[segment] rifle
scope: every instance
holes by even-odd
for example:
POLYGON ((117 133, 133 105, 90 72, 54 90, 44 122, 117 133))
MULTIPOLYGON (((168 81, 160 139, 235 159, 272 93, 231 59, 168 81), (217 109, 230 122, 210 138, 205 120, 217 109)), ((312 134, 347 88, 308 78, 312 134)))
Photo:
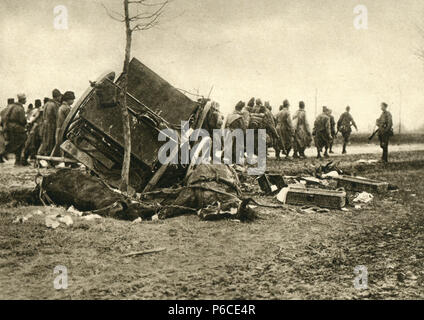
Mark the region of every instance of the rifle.
POLYGON ((378 127, 372 134, 372 135, 368 137, 368 143, 370 143, 374 136, 378 133, 379 129, 378 127))

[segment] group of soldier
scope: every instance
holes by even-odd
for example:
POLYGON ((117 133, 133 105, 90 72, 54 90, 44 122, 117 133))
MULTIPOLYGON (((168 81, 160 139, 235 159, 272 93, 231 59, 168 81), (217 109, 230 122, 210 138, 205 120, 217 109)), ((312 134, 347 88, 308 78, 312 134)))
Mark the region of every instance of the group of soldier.
MULTIPOLYGON (((284 100, 282 105, 279 108, 279 112, 274 116, 272 112, 272 108, 268 101, 262 104, 261 99, 251 98, 247 104, 242 101, 238 102, 233 113, 228 116, 225 127, 231 129, 265 129, 267 134, 267 147, 273 147, 275 151, 277 159, 281 159, 281 151, 288 159, 290 156, 290 152, 293 151, 292 158, 306 158, 305 151, 314 142, 317 152, 317 158, 329 157, 329 153, 333 153, 333 143, 339 132, 343 138, 342 154, 346 154, 349 141, 353 127, 358 131, 357 126, 350 112, 350 106, 347 106, 345 111, 336 122, 331 109, 325 106, 322 107, 322 113, 317 116, 314 122, 314 127, 311 131, 306 115, 304 102, 300 100, 298 109, 292 117, 290 113, 290 104, 288 100, 284 100)), ((383 152, 382 162, 388 162, 388 150, 389 138, 393 135, 392 122, 392 117, 389 111, 387 111, 388 105, 383 102, 381 106, 383 112, 379 119, 375 122, 378 128, 377 132, 383 152)), ((255 145, 255 154, 257 154, 257 145, 255 145)), ((233 151, 234 157, 238 156, 233 151)))
POLYGON ((16 103, 12 97, 7 100, 7 106, 0 111, 0 163, 4 161, 8 154, 15 154, 15 166, 25 166, 29 164, 27 159, 34 159, 36 155, 40 155, 53 157, 60 156, 61 152, 58 145, 59 141, 59 132, 61 127, 70 111, 75 99, 75 94, 71 91, 67 91, 63 94, 57 89, 52 90, 52 98, 44 98, 43 105, 40 99, 35 99, 34 106, 31 103, 25 111, 25 106, 27 99, 25 94, 18 94, 16 103))

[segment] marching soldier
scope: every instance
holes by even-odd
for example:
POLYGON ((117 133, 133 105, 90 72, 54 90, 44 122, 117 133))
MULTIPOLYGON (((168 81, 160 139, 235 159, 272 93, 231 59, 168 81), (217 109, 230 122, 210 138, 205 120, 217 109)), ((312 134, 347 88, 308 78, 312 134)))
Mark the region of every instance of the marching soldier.
POLYGON ((70 91, 66 91, 68 92, 65 92, 62 98, 62 103, 58 110, 56 125, 56 130, 55 139, 56 145, 54 149, 54 154, 51 155, 53 156, 60 156, 60 146, 58 145, 60 140, 59 136, 61 128, 67 116, 71 110, 71 107, 74 102, 75 98, 74 92, 70 91))
POLYGON ((294 122, 293 124, 295 129, 294 146, 295 146, 293 158, 300 158, 298 157, 306 158, 306 155, 304 153, 306 148, 309 147, 312 140, 309 124, 306 118, 305 105, 304 101, 299 101, 299 108, 293 117, 294 122))
POLYGON ((43 140, 38 152, 41 155, 50 156, 51 153, 55 145, 56 128, 58 111, 61 104, 62 95, 58 89, 54 89, 52 93, 53 99, 49 99, 49 101, 44 105, 43 110, 43 127, 42 132, 43 140))
POLYGON ((5 140, 8 142, 4 151, 0 156, 1 159, 5 154, 11 153, 15 153, 15 165, 18 166, 23 164, 21 160, 21 154, 27 137, 25 129, 27 122, 24 106, 23 106, 26 102, 26 98, 25 94, 17 94, 18 102, 12 104, 7 107, 5 111, 2 115, 2 123, 3 129, 5 136, 5 140))
MULTIPOLYGON (((277 127, 277 131, 280 137, 283 151, 287 158, 293 146, 294 130, 289 109, 290 104, 288 100, 284 100, 279 112, 276 117, 277 127)), ((279 153, 276 157, 279 158, 279 153)))
POLYGON ((23 165, 28 165, 27 161, 28 157, 34 158, 41 144, 42 137, 41 135, 42 115, 41 104, 41 100, 37 99, 35 102, 35 107, 31 112, 28 117, 27 126, 28 136, 25 143, 22 153, 21 160, 23 165))
POLYGON ((253 111, 255 104, 255 98, 253 97, 248 101, 246 109, 251 113, 255 112, 253 111))
POLYGON ((388 106, 384 101, 381 105, 382 115, 376 120, 376 124, 378 128, 378 136, 380 143, 380 147, 383 149, 382 162, 387 163, 388 161, 388 150, 389 140, 393 135, 393 124, 392 117, 391 113, 387 110, 388 106))
POLYGON ((9 110, 11 105, 15 102, 14 98, 9 98, 7 101, 7 106, 0 111, 0 163, 4 163, 4 158, 6 158, 6 151, 7 139, 6 141, 7 136, 6 132, 4 130, 4 122, 5 116, 8 111, 9 110))
POLYGON ((334 116, 332 114, 332 109, 328 108, 328 112, 327 113, 330 118, 331 136, 331 141, 329 147, 329 153, 332 154, 334 153, 332 149, 334 141, 336 137, 336 125, 334 116))
POLYGON ((314 127, 313 132, 315 145, 317 149, 317 159, 323 158, 321 156, 322 148, 324 148, 324 157, 329 158, 328 151, 332 137, 331 136, 331 129, 330 118, 328 114, 328 108, 324 105, 323 111, 316 119, 314 123, 314 127))
POLYGON ((347 153, 346 148, 352 131, 351 127, 354 126, 357 132, 358 130, 357 126, 351 114, 350 113, 350 106, 346 106, 346 112, 343 113, 340 117, 337 123, 337 130, 342 133, 343 139, 344 139, 343 143, 343 147, 342 154, 346 154, 347 153))
MULTIPOLYGON (((245 110, 245 102, 240 101, 236 104, 234 112, 228 115, 225 125, 225 128, 229 129, 232 131, 238 129, 242 130, 244 136, 247 126, 243 117, 243 114, 245 110)), ((235 163, 242 163, 242 158, 244 154, 244 138, 242 142, 234 136, 232 139, 232 161, 235 163), (239 153, 237 153, 237 143, 239 148, 239 153)))

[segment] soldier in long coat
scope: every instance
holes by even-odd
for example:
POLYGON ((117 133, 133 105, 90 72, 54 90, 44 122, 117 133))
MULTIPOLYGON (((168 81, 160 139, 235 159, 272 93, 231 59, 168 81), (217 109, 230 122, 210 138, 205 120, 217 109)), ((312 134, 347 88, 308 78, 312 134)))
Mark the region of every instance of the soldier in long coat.
POLYGON ((340 133, 341 131, 344 140, 343 143, 343 147, 342 154, 346 154, 347 153, 346 148, 352 131, 351 127, 354 126, 357 132, 358 130, 357 126, 351 114, 350 113, 350 106, 347 106, 345 111, 340 117, 337 123, 337 128, 340 133))
POLYGON ((71 107, 74 102, 75 98, 74 92, 70 91, 66 91, 68 92, 65 92, 62 98, 62 103, 58 110, 57 118, 56 123, 56 129, 55 140, 56 144, 52 154, 52 156, 59 156, 61 155, 59 143, 60 139, 59 135, 60 133, 61 128, 67 116, 71 110, 71 107))
POLYGON ((328 114, 328 109, 324 105, 323 112, 315 119, 313 133, 315 145, 317 149, 317 158, 321 158, 321 154, 323 147, 325 150, 324 157, 329 158, 328 151, 332 139, 331 134, 331 129, 330 118, 328 114))
POLYGON ((376 124, 378 127, 378 137, 380 142, 380 146, 383 150, 382 161, 387 164, 388 160, 388 150, 389 140, 393 135, 393 122, 391 113, 387 110, 388 106, 384 101, 381 105, 382 115, 376 120, 376 124))
POLYGON ((328 107, 328 111, 327 113, 330 118, 331 136, 332 139, 331 140, 329 147, 329 153, 332 154, 334 153, 332 149, 334 141, 336 137, 336 125, 334 116, 332 114, 332 109, 329 109, 328 107))
POLYGON ((265 129, 266 131, 267 138, 266 145, 266 150, 268 150, 268 146, 269 146, 273 145, 274 149, 277 147, 274 146, 278 145, 277 149, 278 149, 279 152, 281 146, 280 143, 280 138, 276 128, 275 118, 271 112, 266 106, 262 105, 261 105, 259 109, 259 114, 263 114, 263 117, 261 123, 260 121, 259 129, 265 129))
POLYGON ((0 163, 4 163, 4 158, 6 158, 6 154, 5 154, 7 142, 6 140, 7 136, 3 129, 3 125, 4 119, 6 114, 10 108, 11 105, 15 103, 14 98, 9 98, 7 101, 7 106, 0 111, 0 163))
POLYGON ((305 152, 306 148, 310 146, 312 140, 312 136, 309 124, 306 117, 305 107, 305 103, 301 100, 299 103, 299 108, 293 116, 295 132, 294 142, 295 148, 293 158, 297 158, 301 157, 306 158, 305 152))
POLYGON ((15 165, 22 165, 21 156, 22 151, 27 137, 26 132, 26 128, 27 121, 24 107, 23 106, 26 102, 26 96, 23 94, 18 94, 18 102, 14 103, 9 106, 7 110, 2 116, 2 123, 5 136, 7 143, 5 150, 1 157, 5 154, 11 153, 15 153, 15 165))
POLYGON ((54 89, 52 93, 53 99, 51 99, 44 105, 43 110, 43 123, 42 134, 43 138, 42 143, 39 149, 38 154, 43 155, 50 156, 51 153, 55 145, 56 136, 57 116, 59 108, 61 104, 62 95, 58 89, 54 89))
MULTIPOLYGON (((279 112, 276 117, 276 128, 279 135, 283 151, 287 158, 293 146, 293 139, 295 134, 289 109, 290 104, 288 100, 284 100, 279 112)), ((279 158, 279 155, 276 157, 279 158)))
MULTIPOLYGON (((243 117, 245 113, 245 103, 242 101, 240 101, 236 104, 234 112, 228 115, 226 120, 225 127, 226 129, 230 129, 232 131, 239 129, 242 131, 243 137, 243 141, 234 137, 232 139, 232 162, 241 164, 244 156, 244 137, 247 127, 246 123, 243 117), (239 151, 237 153, 237 145, 239 151)), ((230 143, 227 140, 226 143, 230 143)))
POLYGON ((40 146, 42 141, 41 129, 42 125, 42 119, 41 100, 37 99, 35 102, 35 106, 28 116, 28 136, 23 149, 22 154, 22 163, 25 165, 29 164, 27 162, 28 157, 35 157, 40 146))

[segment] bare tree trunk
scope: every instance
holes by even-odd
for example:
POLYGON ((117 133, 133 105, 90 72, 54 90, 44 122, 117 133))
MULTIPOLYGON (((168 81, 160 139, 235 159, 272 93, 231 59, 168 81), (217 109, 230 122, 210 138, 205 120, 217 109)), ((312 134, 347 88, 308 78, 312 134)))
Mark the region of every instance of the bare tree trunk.
POLYGON ((128 111, 127 106, 127 98, 128 76, 131 49, 132 35, 132 31, 130 27, 130 20, 128 4, 129 0, 124 0, 125 23, 126 31, 126 40, 125 57, 123 69, 123 87, 121 93, 121 109, 123 125, 124 141, 124 158, 122 168, 121 177, 121 181, 120 190, 127 192, 129 185, 129 175, 131 155, 131 135, 130 120, 128 111))

